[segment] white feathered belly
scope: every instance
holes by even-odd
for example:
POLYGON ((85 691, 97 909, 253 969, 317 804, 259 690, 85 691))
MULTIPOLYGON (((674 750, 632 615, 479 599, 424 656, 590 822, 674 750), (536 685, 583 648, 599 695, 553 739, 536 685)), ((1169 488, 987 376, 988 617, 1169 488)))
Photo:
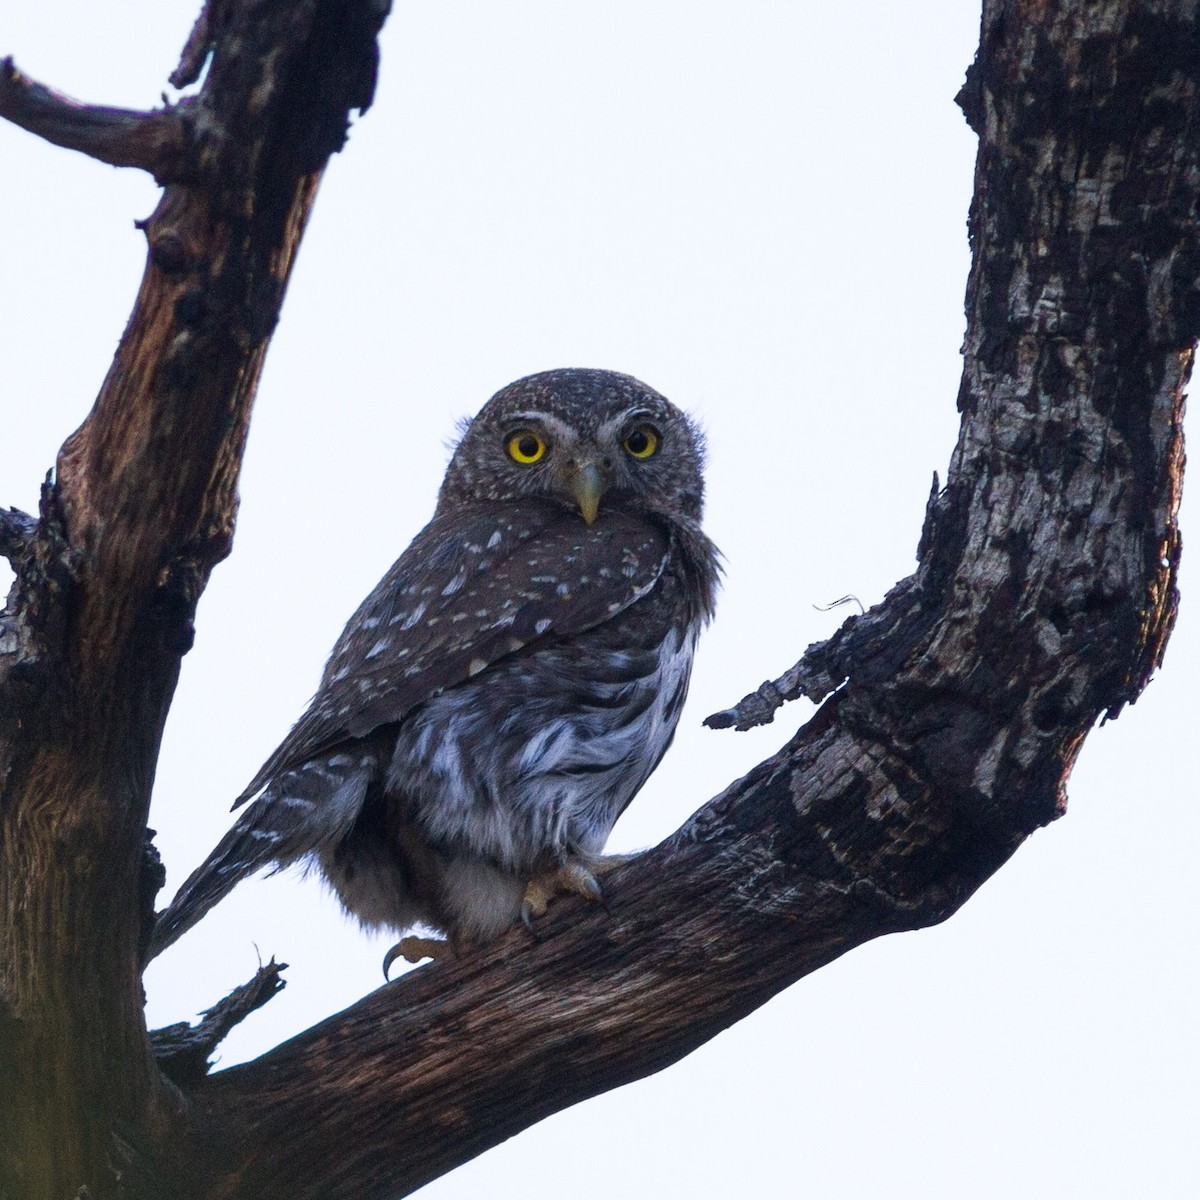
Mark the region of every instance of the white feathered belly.
POLYGON ((414 806, 415 819, 432 843, 454 856, 466 853, 505 873, 527 873, 560 862, 570 854, 599 855, 615 821, 662 756, 671 741, 688 685, 698 626, 668 633, 658 651, 604 651, 604 679, 588 678, 583 669, 589 659, 594 666, 596 649, 581 657, 577 648, 509 660, 464 686, 432 698, 402 726, 387 783, 389 793, 405 796, 414 806))

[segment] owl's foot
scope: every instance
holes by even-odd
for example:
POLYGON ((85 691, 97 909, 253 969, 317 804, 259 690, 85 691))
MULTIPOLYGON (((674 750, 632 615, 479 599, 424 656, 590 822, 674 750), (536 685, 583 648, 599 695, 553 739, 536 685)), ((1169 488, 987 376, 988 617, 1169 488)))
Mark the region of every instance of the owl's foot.
POLYGON ((389 978, 390 967, 399 957, 412 964, 416 964, 427 958, 440 961, 457 957, 457 948, 452 941, 445 939, 409 936, 402 939, 388 950, 383 959, 383 971, 385 980, 389 978))
POLYGON ((603 902, 602 890, 596 876, 597 863, 578 860, 570 860, 558 868, 535 876, 527 884, 521 906, 521 920, 532 933, 532 921, 544 915, 551 900, 558 895, 578 895, 595 902, 603 902))

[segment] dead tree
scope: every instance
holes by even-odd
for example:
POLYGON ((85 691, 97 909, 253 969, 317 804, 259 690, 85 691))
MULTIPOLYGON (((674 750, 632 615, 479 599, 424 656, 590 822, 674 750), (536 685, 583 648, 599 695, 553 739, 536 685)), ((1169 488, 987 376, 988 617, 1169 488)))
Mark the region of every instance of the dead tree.
POLYGON ((1194 7, 1175 0, 985 0, 981 46, 958 100, 979 137, 960 434, 944 485, 931 489, 916 571, 782 675, 709 723, 747 728, 802 693, 822 706, 785 748, 702 808, 675 835, 610 876, 608 912, 559 906, 536 947, 520 935, 391 984, 253 1062, 208 1076, 205 1059, 232 1022, 273 992, 273 966, 194 1027, 146 1033, 139 976, 161 874, 145 825, 160 736, 205 581, 232 544, 239 466, 262 360, 327 156, 342 147, 349 110, 370 105, 383 0, 208 0, 172 82, 204 84, 183 102, 145 113, 77 105, 0 63, 0 115, 61 146, 152 173, 165 190, 145 228, 149 259, 130 323, 89 418, 63 445, 37 517, 0 512, 0 546, 17 574, 0 630, 0 1196, 129 1196, 382 1198, 410 1190, 555 1110, 668 1065, 802 976, 870 938, 946 920, 1034 829, 1062 815, 1065 781, 1088 730, 1135 700, 1161 659, 1177 606, 1183 393, 1200 324, 1200 38, 1194 7))

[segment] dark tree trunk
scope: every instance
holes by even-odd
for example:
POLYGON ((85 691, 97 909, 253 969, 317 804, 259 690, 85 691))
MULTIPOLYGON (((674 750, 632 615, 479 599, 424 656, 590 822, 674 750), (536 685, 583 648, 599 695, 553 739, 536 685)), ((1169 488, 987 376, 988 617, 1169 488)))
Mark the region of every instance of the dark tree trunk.
POLYGON ((213 566, 232 546, 238 476, 253 396, 294 257, 326 160, 343 142, 349 109, 370 103, 376 64, 375 34, 385 13, 374 3, 286 3, 261 1, 206 6, 174 81, 193 82, 210 47, 212 57, 204 87, 196 98, 150 114, 81 108, 20 75, 9 59, 0 64, 0 113, 49 139, 117 164, 144 167, 166 187, 145 231, 149 247, 146 271, 128 328, 90 416, 63 446, 36 527, 3 517, 4 545, 18 573, 0 639, 0 1047, 5 1082, 0 1091, 0 1191, 14 1197, 68 1197, 86 1183, 94 1197, 111 1196, 141 1150, 167 1138, 187 1104, 155 1067, 142 1013, 141 960, 161 871, 146 839, 146 818, 163 724, 191 635, 195 607, 213 566))
POLYGON ((14 1196, 143 1193, 221 1197, 382 1197, 405 1193, 557 1109, 670 1064, 795 980, 867 939, 944 920, 1037 828, 1061 814, 1069 769, 1095 720, 1135 700, 1160 660, 1175 615, 1183 393, 1199 325, 1200 31, 1183 3, 985 2, 981 47, 959 100, 979 138, 959 441, 944 485, 931 493, 916 573, 787 672, 711 723, 749 727, 801 693, 824 704, 782 752, 734 784, 664 843, 610 876, 609 911, 552 910, 536 946, 525 933, 389 985, 254 1062, 205 1077, 202 1059, 233 1018, 271 993, 271 970, 194 1034, 158 1039, 160 1073, 142 1022, 138 968, 159 874, 143 832, 158 743, 198 594, 231 539, 236 481, 254 383, 324 158, 340 144, 347 108, 369 103, 379 14, 370 4, 230 2, 203 18, 189 64, 216 48, 201 97, 155 115, 70 109, 9 70, 0 79, 0 112, 59 143, 154 172, 168 188, 147 228, 151 259, 131 324, 92 416, 65 445, 38 523, 0 516, 0 544, 19 571, 0 639, 0 1052, 17 1085, 0 1091, 1 1183, 14 1196))

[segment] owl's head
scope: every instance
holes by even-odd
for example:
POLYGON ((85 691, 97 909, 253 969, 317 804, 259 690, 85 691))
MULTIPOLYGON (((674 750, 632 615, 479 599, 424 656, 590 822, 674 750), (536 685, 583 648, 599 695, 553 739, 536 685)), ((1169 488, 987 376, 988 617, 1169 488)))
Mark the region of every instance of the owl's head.
POLYGON ((610 504, 630 505, 670 517, 700 520, 703 504, 703 438, 687 416, 657 392, 631 376, 603 370, 563 369, 534 374, 514 382, 492 397, 465 429, 453 455, 439 494, 439 510, 449 504, 545 497, 577 509, 589 524, 610 504))

